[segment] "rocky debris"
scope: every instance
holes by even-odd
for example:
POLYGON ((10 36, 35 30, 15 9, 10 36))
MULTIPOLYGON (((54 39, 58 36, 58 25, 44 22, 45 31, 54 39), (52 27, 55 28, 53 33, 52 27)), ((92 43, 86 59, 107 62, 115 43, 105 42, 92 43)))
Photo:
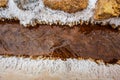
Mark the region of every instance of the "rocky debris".
POLYGON ((19 8, 23 10, 35 9, 34 8, 34 6, 35 6, 38 5, 33 3, 35 3, 40 0, 14 0, 14 1, 18 7, 19 8), (33 4, 35 5, 33 6, 30 5, 33 4))
POLYGON ((88 0, 43 0, 43 1, 45 5, 46 6, 54 10, 60 10, 70 13, 74 13, 80 11, 84 9, 88 6, 88 0))
POLYGON ((85 59, 85 58, 100 59, 104 60, 106 62, 114 62, 111 60, 119 60, 120 58, 120 31, 113 30, 110 26, 91 25, 74 26, 74 28, 71 28, 63 26, 64 27, 57 26, 39 25, 35 27, 25 28, 22 26, 17 22, 16 23, 10 22, 4 23, 6 22, 0 24, 0 55, 14 55, 18 56, 22 55, 27 56, 42 56, 56 58, 64 58, 62 59, 71 58, 77 58, 81 57, 85 59))
POLYGON ((98 2, 97 2, 95 11, 94 18, 95 20, 108 19, 114 17, 118 17, 120 14, 120 0, 98 0, 98 2))
MULTIPOLYGON (((9 3, 7 9, 4 9, 0 8, 0 20, 9 19, 9 20, 12 19, 18 20, 21 22, 19 23, 25 26, 25 27, 30 26, 34 26, 38 24, 43 24, 52 25, 56 24, 57 25, 66 25, 70 27, 74 27, 72 26, 77 25, 82 24, 80 25, 87 24, 85 25, 92 24, 98 24, 105 25, 107 24, 112 25, 113 28, 119 27, 120 25, 120 16, 119 18, 117 17, 116 16, 118 16, 118 13, 113 12, 115 17, 115 18, 109 18, 110 17, 112 17, 108 15, 110 14, 101 14, 101 12, 99 16, 98 13, 101 11, 97 11, 98 9, 96 10, 95 17, 94 15, 95 5, 97 5, 96 8, 98 5, 95 3, 100 3, 100 1, 96 0, 68 0, 70 1, 64 0, 31 0, 9 0, 9 3), (73 13, 71 12, 73 9, 73 11, 78 9, 79 8, 77 7, 82 8, 83 4, 86 4, 86 9, 79 11, 77 13, 73 13), (47 6, 48 3, 52 5, 53 6, 57 6, 56 9, 51 10, 53 9, 47 8, 50 6, 47 6), (71 11, 69 13, 65 12, 62 11, 64 10, 59 11, 59 10, 63 8, 63 10, 65 6, 65 10, 66 9, 69 8, 68 11, 71 11), (105 18, 106 20, 101 20, 102 18, 105 18), (102 15, 102 16, 100 20, 100 18, 100 15, 102 15), (57 10, 57 7, 61 7, 59 8, 57 10), (68 6, 67 8, 66 6, 67 4, 68 6), (45 5, 46 3, 46 7, 45 5), (72 9, 71 7, 72 5, 72 9), (108 17, 107 19, 106 18, 107 17, 108 17), (70 14, 71 13, 73 14, 70 14)), ((115 0, 117 1, 115 2, 119 4, 119 0, 115 0)), ((103 6, 101 0, 101 5, 98 7, 103 6)), ((109 3, 110 7, 112 5, 109 1, 110 5, 109 3)), ((105 1, 103 1, 104 3, 105 3, 105 1)), ((106 0, 106 4, 107 2, 106 0)), ((109 7, 108 5, 107 7, 109 7)), ((106 10, 108 10, 107 8, 106 10)))
POLYGON ((0 7, 5 7, 7 4, 7 0, 0 0, 0 7))

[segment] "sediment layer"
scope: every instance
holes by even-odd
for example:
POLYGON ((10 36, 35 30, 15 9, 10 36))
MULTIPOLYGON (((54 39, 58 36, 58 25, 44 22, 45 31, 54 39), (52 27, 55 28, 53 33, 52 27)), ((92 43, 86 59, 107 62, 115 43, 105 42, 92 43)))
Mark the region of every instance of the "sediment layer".
MULTIPOLYGON (((61 10, 57 9, 56 10, 52 9, 48 6, 45 6, 42 0, 7 0, 0 0, 0 19, 4 22, 0 22, 0 80, 27 80, 25 79, 34 80, 80 80, 95 80, 103 79, 106 80, 119 80, 120 70, 120 31, 111 28, 108 24, 112 25, 115 28, 119 26, 120 24, 119 12, 119 8, 120 0, 109 0, 90 0, 86 8, 77 12, 76 11, 77 8, 82 8, 77 6, 78 7, 69 12, 69 8, 61 10), (21 22, 12 21, 3 20, 5 19, 11 19, 18 20, 21 22), (66 25, 73 26, 72 28, 65 26, 57 26, 59 25, 66 25), (43 57, 38 59, 31 59, 31 57, 43 57), (31 27, 25 28, 22 25, 31 27), (36 25, 38 24, 48 24, 46 25, 36 25), (98 25, 100 24, 105 25, 105 26, 98 25), (52 57, 52 60, 48 59, 52 57), (60 59, 66 59, 65 61, 60 59), (70 14, 74 11, 75 13, 70 14), (105 5, 101 3, 106 3, 105 5), (104 8, 105 9, 101 9, 101 7, 104 8), (91 23, 94 24, 95 25, 91 25, 91 23), (108 63, 109 64, 105 64, 105 62, 108 63), (108 1, 108 5, 106 2, 108 1), (49 57, 45 59, 45 57, 49 57), (8 56, 10 57, 3 57, 8 56)), ((57 6, 64 8, 62 4, 57 6)))
POLYGON ((77 80, 75 79, 80 80, 119 80, 120 78, 120 65, 116 64, 108 64, 106 65, 102 62, 100 62, 100 64, 95 63, 94 61, 88 60, 84 60, 68 59, 65 61, 59 59, 55 60, 51 60, 47 59, 43 60, 44 59, 36 60, 31 60, 30 58, 26 58, 10 57, 5 58, 1 56, 0 57, 0 79, 3 80, 36 80, 77 80))
POLYGON ((120 59, 120 31, 114 30, 109 26, 91 25, 83 25, 81 26, 79 25, 72 28, 70 28, 66 26, 61 26, 53 25, 55 26, 42 25, 38 25, 35 27, 24 28, 24 27, 17 22, 1 22, 0 25, 0 55, 5 55, 24 56, 40 56, 49 57, 66 59, 69 58, 78 58, 80 57, 85 59, 90 58, 104 60, 105 62, 109 62, 116 61, 120 59))

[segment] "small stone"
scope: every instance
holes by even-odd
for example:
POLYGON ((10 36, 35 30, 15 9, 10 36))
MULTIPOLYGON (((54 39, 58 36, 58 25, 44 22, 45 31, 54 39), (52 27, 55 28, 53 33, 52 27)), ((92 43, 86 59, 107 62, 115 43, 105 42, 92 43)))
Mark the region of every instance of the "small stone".
POLYGON ((94 18, 96 20, 106 19, 114 17, 118 17, 120 14, 120 0, 98 0, 97 4, 96 5, 95 13, 94 18))
POLYGON ((14 0, 15 3, 19 9, 26 10, 33 10, 35 6, 37 6, 39 4, 35 4, 35 3, 39 1, 40 0, 14 0), (33 4, 35 5, 33 6, 29 6, 32 4, 33 4))
POLYGON ((45 5, 46 6, 54 10, 61 10, 65 12, 72 13, 74 13, 82 10, 86 8, 87 8, 88 4, 88 0, 43 0, 43 1, 45 5))
POLYGON ((0 7, 5 7, 7 4, 7 0, 0 0, 0 7))
POLYGON ((116 29, 118 27, 114 24, 113 24, 110 26, 114 29, 116 29))

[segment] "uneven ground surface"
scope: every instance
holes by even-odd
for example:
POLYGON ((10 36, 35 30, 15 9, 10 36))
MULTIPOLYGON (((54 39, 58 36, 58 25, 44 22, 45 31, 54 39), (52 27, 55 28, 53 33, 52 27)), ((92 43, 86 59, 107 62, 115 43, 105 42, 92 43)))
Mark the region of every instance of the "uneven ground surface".
POLYGON ((27 80, 25 79, 34 80, 86 80, 119 80, 120 78, 120 60, 120 53, 119 55, 120 47, 120 41, 119 43, 120 35, 120 31, 113 29, 109 26, 108 25, 104 26, 96 25, 89 25, 75 26, 72 28, 65 26, 60 26, 52 25, 54 26, 44 25, 39 25, 32 27, 30 27, 26 28, 19 24, 19 22, 12 21, 9 21, 5 22, 0 22, 0 75, 0 80, 27 80), (34 56, 38 58, 31 58, 31 56, 34 56), (95 60, 95 59, 101 59, 96 61, 95 60), (65 60, 60 60, 62 59, 67 59, 65 60))
POLYGON ((120 25, 120 16, 119 18, 120 12, 120 1, 118 0, 68 0, 58 0, 60 1, 52 0, 9 0, 6 2, 5 2, 6 0, 0 0, 1 5, 0 8, 0 20, 9 19, 20 20, 20 24, 24 25, 25 26, 30 26, 28 25, 34 26, 38 24, 45 24, 50 25, 54 24, 59 25, 67 25, 71 27, 72 27, 75 25, 77 25, 85 23, 97 24, 97 23, 102 25, 106 25, 108 24, 113 26, 114 24, 114 28, 119 27, 120 25), (2 7, 2 5, 6 5, 6 7, 2 7), (52 9, 53 8, 55 9, 52 9))
POLYGON ((105 61, 106 62, 115 62, 120 59, 120 31, 114 30, 109 26, 91 25, 74 26, 73 28, 70 28, 66 26, 59 26, 53 25, 55 26, 40 25, 34 26, 36 27, 25 28, 22 26, 17 22, 1 22, 0 25, 0 49, 1 55, 5 55, 6 54, 20 56, 18 55, 33 56, 40 56, 51 57, 56 58, 54 57, 60 58, 64 58, 62 59, 69 58, 80 58, 78 57, 86 58, 101 59, 105 61))
POLYGON ((55 0, 51 3, 47 2, 45 5, 42 0, 7 0, 0 0, 0 18, 3 22, 0 22, 0 80, 27 80, 25 79, 34 80, 91 80, 119 80, 120 78, 120 31, 114 30, 107 24, 113 25, 114 28, 119 27, 120 23, 120 17, 119 19, 120 11, 120 0, 89 0, 88 4, 83 0, 78 1, 84 1, 80 3, 82 4, 77 3, 78 0, 74 0, 75 2, 71 4, 71 2, 65 2, 68 0, 60 0, 66 3, 62 3, 56 4, 55 0), (13 19, 18 20, 21 22, 11 21, 6 21, 4 22, 4 19, 13 19), (26 28, 19 24, 23 24, 24 26, 33 25, 27 28, 26 28), (57 25, 68 25, 71 26, 59 26, 57 25), (46 25, 35 25, 37 24, 48 24, 46 25), (106 26, 97 25, 97 23, 101 24, 106 26), (50 8, 51 6, 56 9, 55 10, 50 8), (71 6, 73 7, 70 11, 71 6), (55 23, 56 25, 51 25, 55 23), (70 27, 73 26, 71 29, 70 27), (85 24, 82 23, 87 23, 85 24))

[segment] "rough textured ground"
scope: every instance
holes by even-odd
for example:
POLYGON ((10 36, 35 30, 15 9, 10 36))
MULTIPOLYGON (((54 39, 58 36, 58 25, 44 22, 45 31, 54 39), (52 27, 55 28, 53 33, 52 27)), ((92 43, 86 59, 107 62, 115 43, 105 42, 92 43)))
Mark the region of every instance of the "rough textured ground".
POLYGON ((114 30, 108 26, 90 25, 74 26, 74 28, 70 28, 66 26, 52 26, 42 25, 38 25, 35 27, 25 28, 21 26, 18 22, 14 23, 15 22, 10 22, 4 23, 6 22, 0 24, 0 49, 1 55, 7 54, 12 55, 17 55, 17 56, 21 55, 32 56, 40 56, 40 55, 48 57, 53 57, 64 58, 76 58, 81 57, 86 58, 101 59, 105 61, 105 62, 109 62, 113 63, 120 59, 120 31, 114 30))
MULTIPOLYGON (((38 24, 45 24, 50 25, 54 24, 61 25, 69 25, 71 27, 75 25, 83 24, 84 23, 88 23, 95 24, 97 23, 103 25, 109 24, 113 26, 114 24, 114 28, 119 27, 120 25, 120 17, 116 17, 119 15, 119 0, 109 0, 108 3, 107 2, 107 0, 101 1, 103 0, 88 0, 88 2, 87 7, 82 10, 76 12, 71 14, 66 12, 62 10, 60 10, 56 8, 56 10, 49 8, 44 4, 43 0, 8 0, 7 7, 5 8, 0 8, 0 20, 9 19, 11 19, 20 20, 20 24, 25 25, 23 26, 27 26, 31 25, 34 26, 38 24), (103 3, 107 3, 106 5, 103 5, 103 3), (100 9, 103 7, 105 9, 100 9), (102 16, 102 18, 99 17, 102 16), (94 11, 97 10, 99 11, 94 11), (108 10, 109 8, 109 12, 108 10)), ((77 0, 78 1, 82 2, 80 3, 76 2, 76 0, 72 0, 75 1, 70 4, 72 2, 65 0, 60 0, 60 4, 56 5, 58 7, 60 7, 64 8, 64 5, 69 5, 71 9, 71 6, 73 6, 71 10, 69 10, 69 8, 68 6, 68 11, 74 10, 72 11, 82 8, 81 6, 74 6, 77 5, 82 4, 83 6, 84 2, 86 5, 86 0, 77 0), (66 4, 67 2, 68 4, 66 4), (77 8, 74 8, 75 7, 77 8)), ((57 4, 56 1, 52 0, 52 2, 50 4, 57 4)), ((49 0, 47 0, 48 2, 49 4, 49 0)), ((54 5, 52 5, 52 6, 56 6, 54 5)), ((66 10, 66 7, 65 8, 66 10)))
MULTIPOLYGON (((52 10, 47 8, 42 4, 42 0, 13 0, 9 0, 8 4, 5 0, 0 0, 0 7, 3 7, 7 5, 7 8, 0 8, 0 19, 3 21, 5 20, 3 18, 7 19, 11 19, 16 18, 21 21, 19 22, 24 25, 33 25, 34 27, 30 26, 30 28, 26 28, 21 25, 17 22, 2 22, 0 24, 0 74, 0 80, 43 80, 84 80, 119 80, 120 70, 120 31, 115 30, 111 29, 107 24, 106 26, 94 25, 83 25, 84 21, 89 24, 89 22, 94 23, 93 17, 94 15, 94 9, 98 10, 95 14, 98 17, 94 17, 96 19, 102 20, 103 24, 105 24, 108 22, 117 26, 120 25, 120 18, 116 17, 119 16, 119 8, 120 0, 99 0, 96 8, 95 6, 96 0, 90 0, 86 9, 78 12, 74 14, 71 14, 57 10, 52 10), (64 25, 66 24, 70 26, 76 25, 72 28, 65 26, 58 26, 58 24, 64 25), (37 23, 42 24, 50 24, 48 25, 39 25, 35 26, 37 23), (83 60, 87 58, 91 58, 95 60, 85 60, 83 60), (38 57, 34 59, 31 59, 31 56, 38 57), (48 26, 52 24, 57 24, 57 25, 50 26, 48 26), (109 19, 105 21, 102 19, 106 19, 109 18, 109 19), (96 64, 95 61, 96 59, 98 59, 96 64), (8 55, 10 57, 3 57, 8 55), (64 61, 60 59, 67 59, 64 61), (104 2, 107 5, 103 5, 104 2), (28 58, 22 58, 26 56, 28 58), (104 8, 105 9, 101 9, 101 7, 104 8), (115 18, 110 18, 114 16, 115 18), (23 56, 21 58, 18 56, 23 56), (53 59, 58 58, 55 60, 53 59), (79 24, 83 26, 78 25, 79 24), (104 63, 107 62, 107 64, 104 63), (99 60, 104 60, 102 61, 99 60)), ((64 9, 69 10, 69 6, 71 8, 70 2, 67 2, 68 7, 64 9)), ((64 8, 66 4, 62 3, 60 7, 64 8)), ((72 9, 70 12, 74 11, 79 8, 82 8, 77 6, 76 9, 72 9)), ((76 2, 72 4, 77 4, 76 2)), ((74 7, 76 5, 71 5, 74 7)), ((97 22, 100 24, 102 22, 97 22)))

